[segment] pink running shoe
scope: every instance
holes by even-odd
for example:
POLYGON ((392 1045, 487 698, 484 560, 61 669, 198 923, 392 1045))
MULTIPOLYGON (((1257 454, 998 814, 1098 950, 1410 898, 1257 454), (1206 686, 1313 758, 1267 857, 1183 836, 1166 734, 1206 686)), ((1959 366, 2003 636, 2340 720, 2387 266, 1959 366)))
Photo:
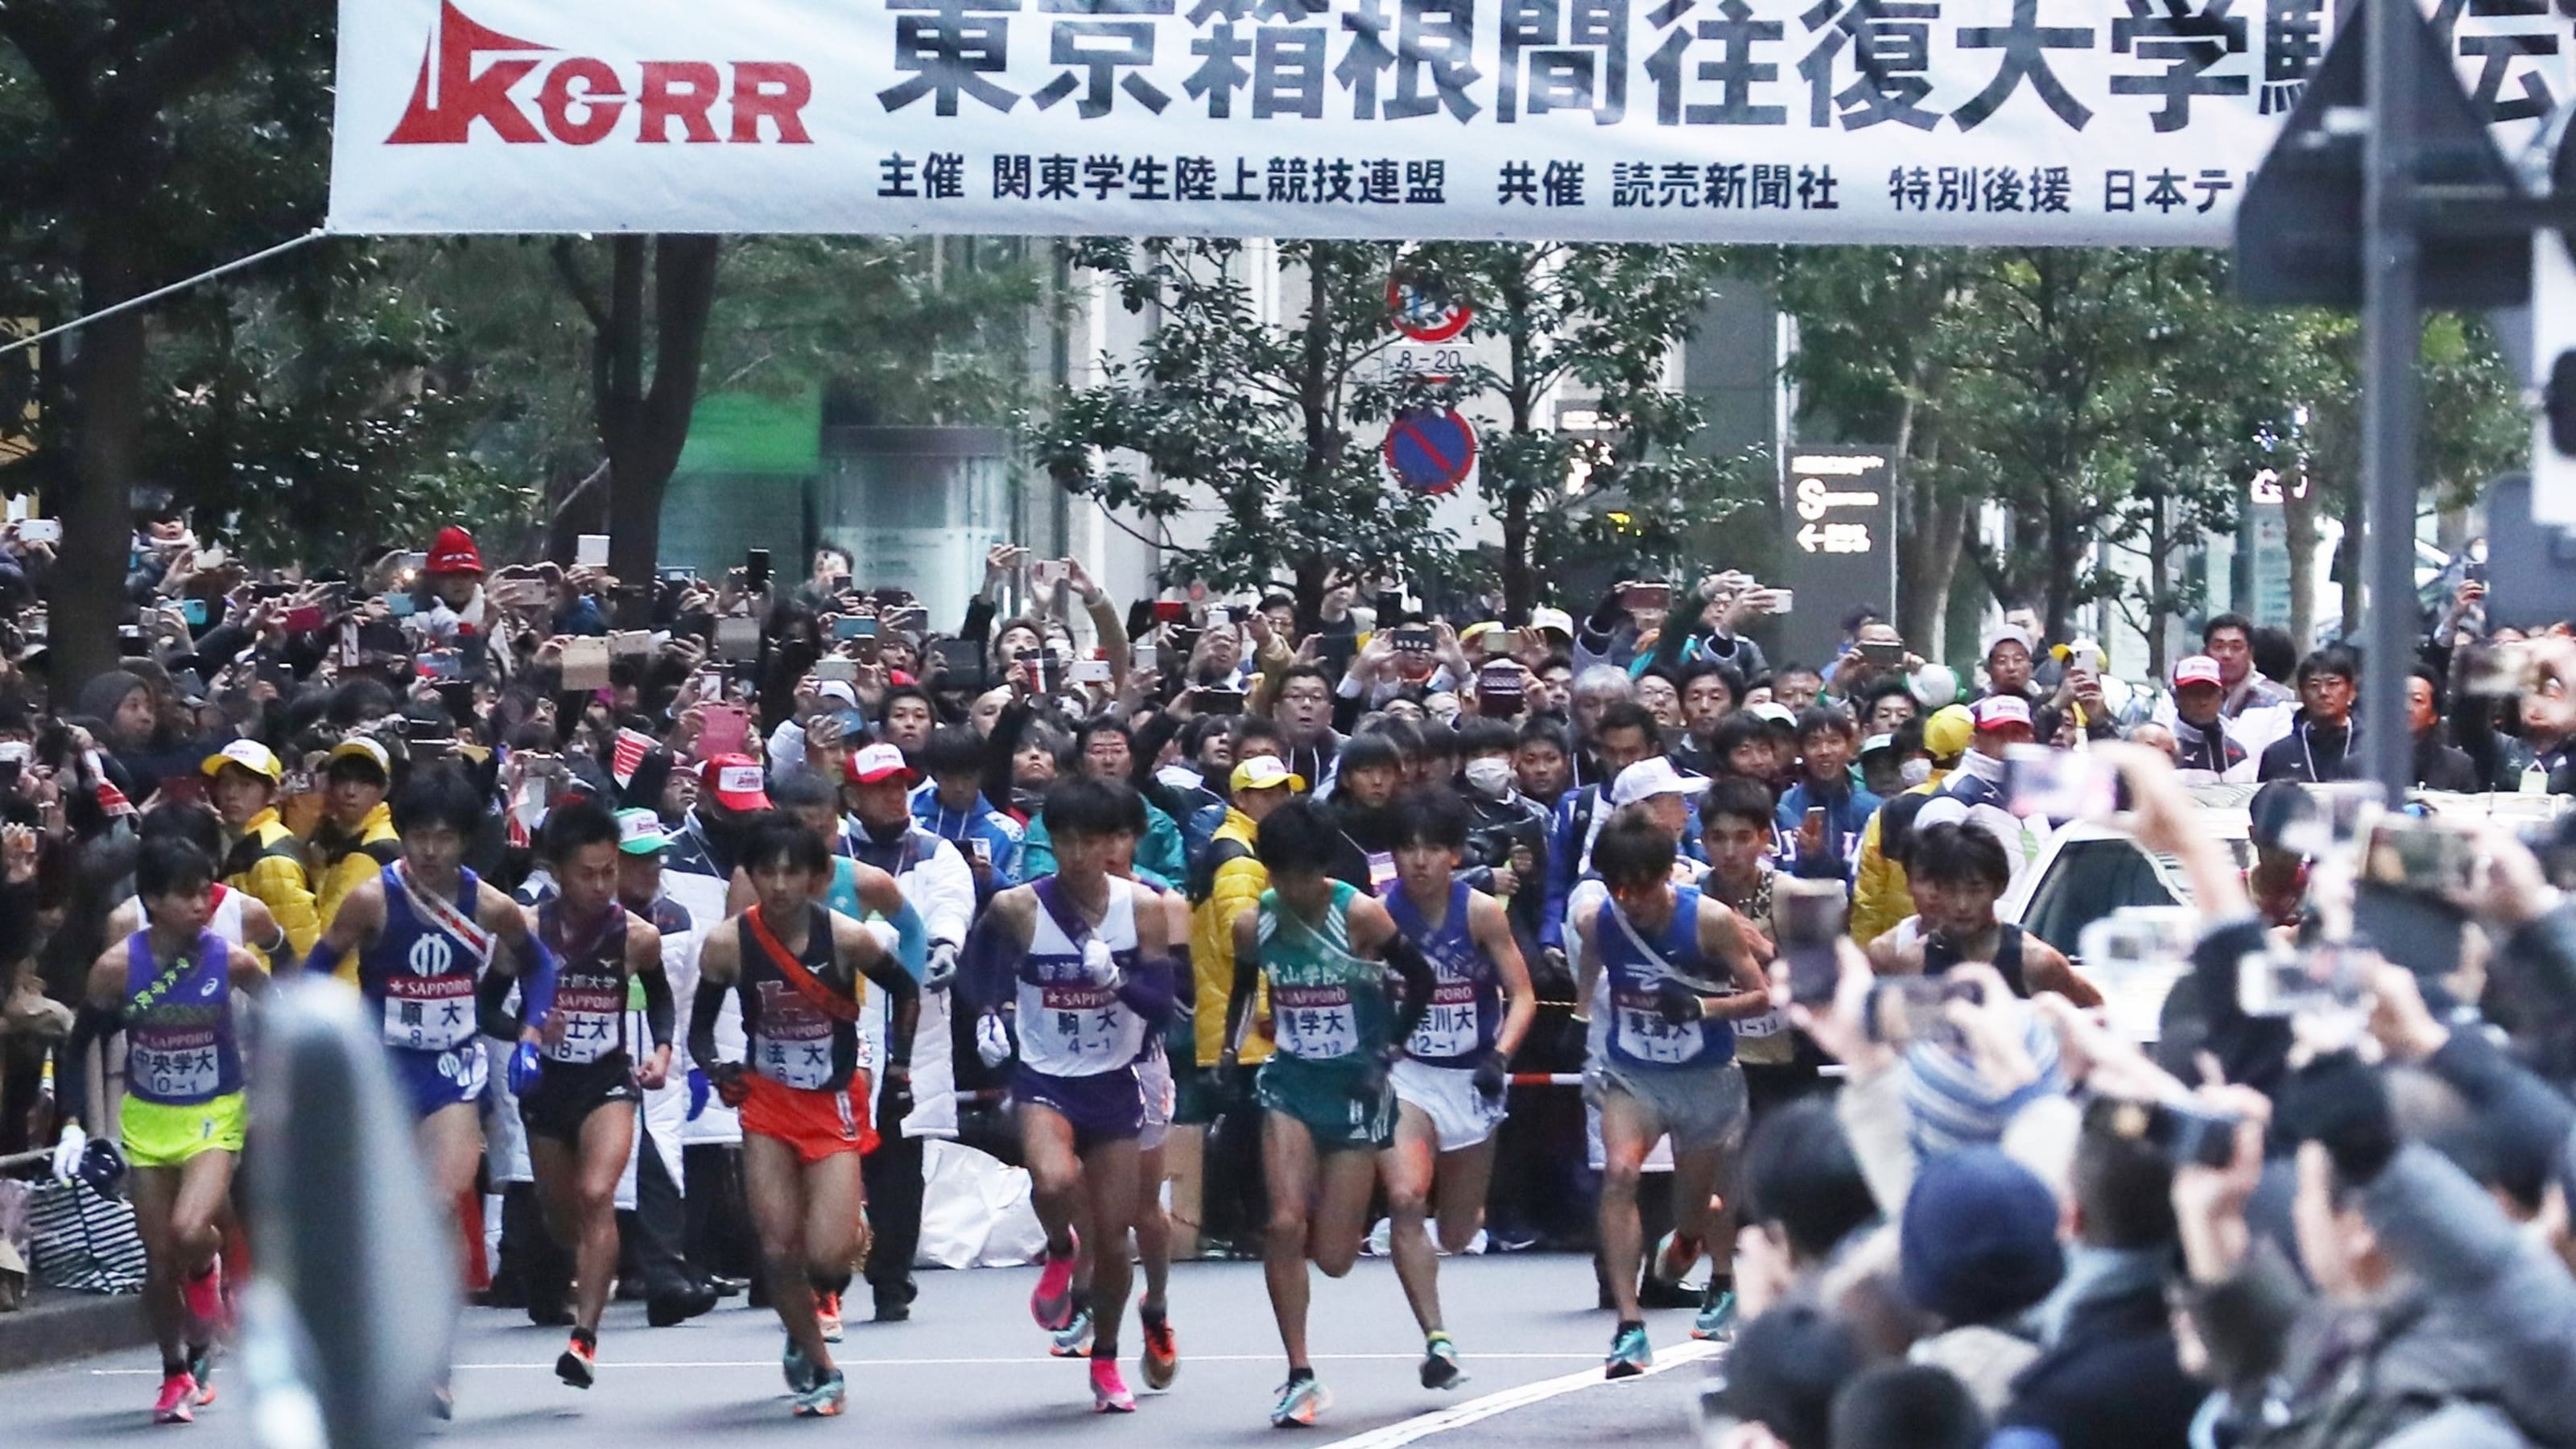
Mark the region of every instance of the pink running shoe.
POLYGON ((192 1424, 197 1387, 192 1375, 183 1370, 165 1377, 153 1410, 155 1424, 192 1424))
POLYGON ((1096 1357, 1091 1360, 1090 1377, 1095 1399, 1095 1411, 1101 1413, 1132 1413, 1136 1411, 1136 1401, 1124 1383, 1115 1361, 1096 1357))
POLYGON ((1030 1301, 1031 1312, 1039 1327, 1051 1332, 1063 1329, 1072 1321, 1074 1307, 1071 1291, 1073 1276, 1079 1251, 1079 1235, 1071 1235, 1072 1247, 1060 1257, 1051 1253, 1046 1256, 1038 1282, 1030 1301))

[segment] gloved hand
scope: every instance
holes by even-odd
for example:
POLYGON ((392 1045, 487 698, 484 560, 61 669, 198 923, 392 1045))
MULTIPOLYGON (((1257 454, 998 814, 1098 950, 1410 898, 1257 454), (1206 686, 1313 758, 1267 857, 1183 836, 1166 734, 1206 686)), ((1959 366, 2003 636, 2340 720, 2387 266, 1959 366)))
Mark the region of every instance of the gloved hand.
POLYGON ((1114 989, 1119 982, 1121 973, 1109 947, 1097 937, 1086 941, 1083 948, 1082 967, 1084 978, 1090 985, 1100 989, 1114 989))
POLYGON ((1472 1071, 1471 1080, 1477 1092, 1490 1104, 1501 1102, 1508 1086, 1508 1072, 1505 1060, 1500 1050, 1488 1049, 1480 1058, 1472 1071))
POLYGON ((957 973, 960 956, 958 947, 945 941, 932 944, 925 960, 922 987, 931 990, 941 990, 950 987, 957 973))
POLYGON ((694 1121, 703 1114, 709 1100, 714 1094, 714 1086, 704 1071, 692 1066, 687 1073, 688 1103, 685 1120, 694 1121))
POLYGON ((62 1127, 59 1141, 51 1160, 51 1170, 57 1180, 68 1182, 77 1176, 88 1141, 87 1133, 76 1123, 67 1123, 62 1127))
POLYGON ((997 1013, 987 1013, 978 1020, 976 1028, 976 1044, 978 1056, 987 1068, 998 1068, 1014 1054, 1007 1027, 997 1013))
POLYGON ((1685 983, 1671 978, 1664 978, 1656 983, 1655 994, 1658 1013, 1667 1025, 1682 1026, 1700 1021, 1704 1014, 1704 1003, 1695 991, 1685 983))
POLYGON ((525 1098, 537 1085, 543 1073, 543 1060, 534 1042, 521 1041, 514 1049, 508 1062, 506 1074, 509 1088, 514 1097, 525 1098))
POLYGON ((882 1135, 891 1136, 899 1134, 902 1122, 913 1110, 916 1104, 908 1065, 890 1064, 884 1068, 878 1093, 877 1112, 878 1131, 882 1135))
POLYGON ((747 1068, 737 1063, 729 1063, 720 1067, 713 1077, 717 1098, 728 1108, 739 1109, 747 1100, 750 1093, 747 1068))

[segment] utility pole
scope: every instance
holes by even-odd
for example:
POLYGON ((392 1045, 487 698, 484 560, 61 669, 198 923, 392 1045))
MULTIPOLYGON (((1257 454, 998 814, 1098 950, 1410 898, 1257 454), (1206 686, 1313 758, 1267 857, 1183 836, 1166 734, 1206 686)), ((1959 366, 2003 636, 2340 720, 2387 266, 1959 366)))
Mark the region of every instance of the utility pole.
POLYGON ((2404 693, 2419 631, 2414 583, 2414 535, 2420 464, 2419 444, 2421 325, 2418 294, 2419 237, 2414 209, 2415 63, 2421 42, 2411 0, 2369 0, 2368 4, 2363 289, 2364 366, 2366 653, 2359 716, 2364 772, 2394 803, 2411 783, 2412 743, 2406 728, 2404 693))

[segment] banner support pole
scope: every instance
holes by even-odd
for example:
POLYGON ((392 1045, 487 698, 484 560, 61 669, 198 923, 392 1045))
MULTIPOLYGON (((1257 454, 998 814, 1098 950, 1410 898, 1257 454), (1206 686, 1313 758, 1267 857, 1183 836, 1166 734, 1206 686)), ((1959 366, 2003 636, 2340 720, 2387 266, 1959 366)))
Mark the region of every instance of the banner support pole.
POLYGON ((114 315, 144 306, 217 277, 249 267, 271 258, 302 247, 328 234, 324 228, 316 227, 306 233, 256 252, 34 334, 0 345, 0 356, 33 346, 114 315))

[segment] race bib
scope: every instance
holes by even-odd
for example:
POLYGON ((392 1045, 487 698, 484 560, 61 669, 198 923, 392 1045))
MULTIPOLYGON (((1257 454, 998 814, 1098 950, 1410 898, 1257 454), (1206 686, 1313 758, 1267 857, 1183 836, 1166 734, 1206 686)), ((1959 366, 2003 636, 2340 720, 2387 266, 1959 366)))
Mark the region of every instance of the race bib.
POLYGON ((1431 1060, 1458 1058, 1474 1051, 1480 1046, 1480 1017, 1475 983, 1462 980, 1442 980, 1435 985, 1428 1011, 1407 1045, 1408 1054, 1418 1059, 1431 1060))
POLYGON ((1664 1021, 1651 993, 1622 993, 1616 1008, 1617 1045, 1624 1054, 1635 1060, 1656 1065, 1681 1065, 1697 1057, 1703 1047, 1703 1023, 1691 1022, 1677 1025, 1664 1021))
POLYGON ((1274 984, 1272 995, 1274 1031, 1278 1047, 1292 1056, 1309 1060, 1335 1059, 1352 1055, 1360 1048, 1355 1008, 1347 985, 1287 986, 1274 984))
POLYGON ((750 1037, 751 1064, 756 1071, 784 1086, 801 1090, 823 1090, 834 1084, 832 1022, 785 982, 760 982, 761 1000, 758 1032, 750 1037))
POLYGON ((413 1051, 445 1051, 464 1044, 475 1037, 474 982, 463 975, 396 976, 386 979, 383 1006, 383 1040, 389 1045, 413 1051))
POLYGON ((612 982, 567 979, 560 982, 553 1012, 563 1027, 561 1036, 544 1048, 547 1058, 570 1064, 590 1064, 622 1047, 621 1025, 625 1014, 625 994, 612 982))
POLYGON ((1033 1024, 1048 1035, 1054 1059, 1102 1069, 1122 1065, 1125 1057, 1133 1055, 1121 1029, 1120 1005, 1113 990, 1076 982, 1050 982, 1038 988, 1038 1011, 1033 1022, 1023 1022, 1024 1033, 1033 1024))
POLYGON ((1736 1020, 1733 1025, 1736 1036, 1743 1039, 1756 1039, 1774 1036, 1790 1029, 1784 1014, 1774 1009, 1755 1017, 1736 1020))
POLYGON ((220 1056, 213 1031, 156 1033, 148 1040, 133 1041, 127 1054, 126 1073, 135 1093, 144 1099, 175 1102, 209 1099, 220 1089, 220 1056))

